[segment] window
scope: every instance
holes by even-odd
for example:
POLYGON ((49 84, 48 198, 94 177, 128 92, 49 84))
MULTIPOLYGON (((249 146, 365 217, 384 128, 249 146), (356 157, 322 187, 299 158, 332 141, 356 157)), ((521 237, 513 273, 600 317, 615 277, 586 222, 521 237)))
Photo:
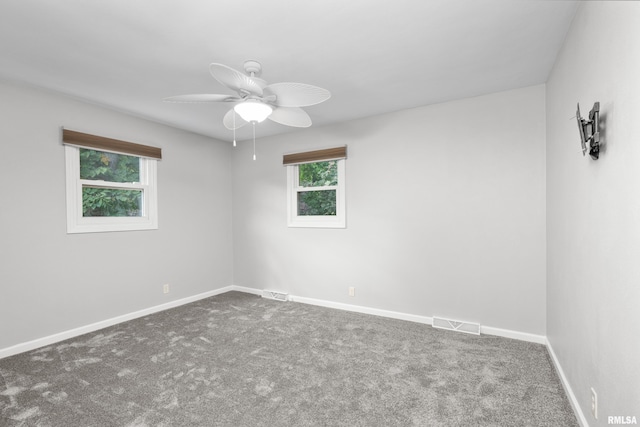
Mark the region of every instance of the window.
POLYGON ((288 167, 288 226, 293 227, 313 227, 346 228, 345 201, 345 169, 346 147, 340 147, 336 149, 331 149, 285 155, 283 163, 288 167))
POLYGON ((158 229, 156 170, 157 160, 161 155, 159 149, 85 134, 64 129, 62 134, 65 145, 67 192, 67 233, 78 233, 158 229))

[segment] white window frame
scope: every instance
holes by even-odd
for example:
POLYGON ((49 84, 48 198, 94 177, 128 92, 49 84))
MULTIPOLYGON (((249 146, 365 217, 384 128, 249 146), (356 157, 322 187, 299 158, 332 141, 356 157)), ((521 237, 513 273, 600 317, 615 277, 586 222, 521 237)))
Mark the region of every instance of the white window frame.
MULTIPOLYGON (((287 165, 287 201, 288 223, 289 227, 330 228, 346 228, 346 223, 345 158, 337 159, 338 185, 333 186, 313 187, 303 187, 299 185, 299 175, 298 164, 287 165), (299 192, 315 191, 324 191, 326 190, 336 190, 336 216, 326 216, 298 215, 297 205, 298 195, 299 192)), ((316 162, 305 162, 308 163, 315 163, 327 161, 331 161, 332 159, 327 160, 319 160, 316 162)))
MULTIPOLYGON (((80 148, 72 145, 65 145, 66 175, 67 230, 67 234, 80 233, 108 232, 158 229, 157 188, 157 160, 133 155, 140 158, 140 183, 121 183, 93 180, 80 179, 80 148), (90 185, 94 187, 99 187, 121 189, 140 189, 143 194, 142 216, 136 217, 82 217, 82 185, 90 185)), ((108 150, 96 149, 97 151, 112 152, 117 154, 132 155, 108 150)))

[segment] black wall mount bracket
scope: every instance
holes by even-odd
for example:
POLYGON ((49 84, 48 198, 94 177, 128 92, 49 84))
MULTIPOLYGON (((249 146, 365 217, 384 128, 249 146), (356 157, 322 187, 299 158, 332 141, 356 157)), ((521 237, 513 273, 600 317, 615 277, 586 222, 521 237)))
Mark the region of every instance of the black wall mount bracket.
POLYGON ((593 160, 597 160, 599 158, 600 148, 599 114, 599 102, 595 102, 593 107, 589 113, 588 120, 581 117, 579 104, 578 103, 576 115, 581 141, 583 157, 587 152, 593 160))

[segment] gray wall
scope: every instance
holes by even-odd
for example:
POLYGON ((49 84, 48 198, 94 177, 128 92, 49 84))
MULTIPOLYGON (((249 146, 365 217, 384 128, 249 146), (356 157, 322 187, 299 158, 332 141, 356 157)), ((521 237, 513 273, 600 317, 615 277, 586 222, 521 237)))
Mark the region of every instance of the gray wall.
POLYGON ((285 291, 296 296, 425 316, 442 316, 478 322, 487 326, 545 336, 545 158, 544 85, 436 105, 268 138, 258 138, 258 162, 251 161, 251 142, 241 143, 233 157, 234 245, 235 285, 285 291), (286 171, 282 164, 283 153, 335 146, 348 144, 347 177, 347 229, 314 229, 286 228, 286 171), (356 297, 348 297, 349 286, 356 287, 356 297))
POLYGON ((233 284, 231 217, 231 149, 227 144, 49 93, 12 84, 0 83, 0 160, 0 195, 0 349, 179 299, 233 284), (66 235, 65 179, 65 155, 60 140, 60 126, 94 134, 162 147, 164 159, 158 163, 159 201, 159 230, 66 235), (164 296, 161 286, 170 283, 171 292, 164 296))
POLYGON ((579 10, 547 85, 547 164, 548 316, 547 336, 589 425, 607 425, 608 416, 640 416, 640 167, 640 23, 640 2, 585 2, 579 10), (576 102, 580 102, 583 115, 589 111, 595 102, 599 100, 606 150, 597 161, 581 157, 576 121, 568 118, 574 115, 576 102), (599 401, 599 421, 591 416, 590 387, 595 387, 599 401))

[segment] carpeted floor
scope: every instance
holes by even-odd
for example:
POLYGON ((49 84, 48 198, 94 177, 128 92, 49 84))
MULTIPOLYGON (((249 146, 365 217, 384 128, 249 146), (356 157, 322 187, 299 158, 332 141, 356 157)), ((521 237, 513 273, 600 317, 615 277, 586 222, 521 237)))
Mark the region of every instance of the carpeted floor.
POLYGON ((425 325, 289 302, 283 303, 237 292, 230 292, 32 351, 0 360, 0 426, 18 426, 336 426, 578 426, 544 346, 491 336, 476 336, 434 329, 425 325))

